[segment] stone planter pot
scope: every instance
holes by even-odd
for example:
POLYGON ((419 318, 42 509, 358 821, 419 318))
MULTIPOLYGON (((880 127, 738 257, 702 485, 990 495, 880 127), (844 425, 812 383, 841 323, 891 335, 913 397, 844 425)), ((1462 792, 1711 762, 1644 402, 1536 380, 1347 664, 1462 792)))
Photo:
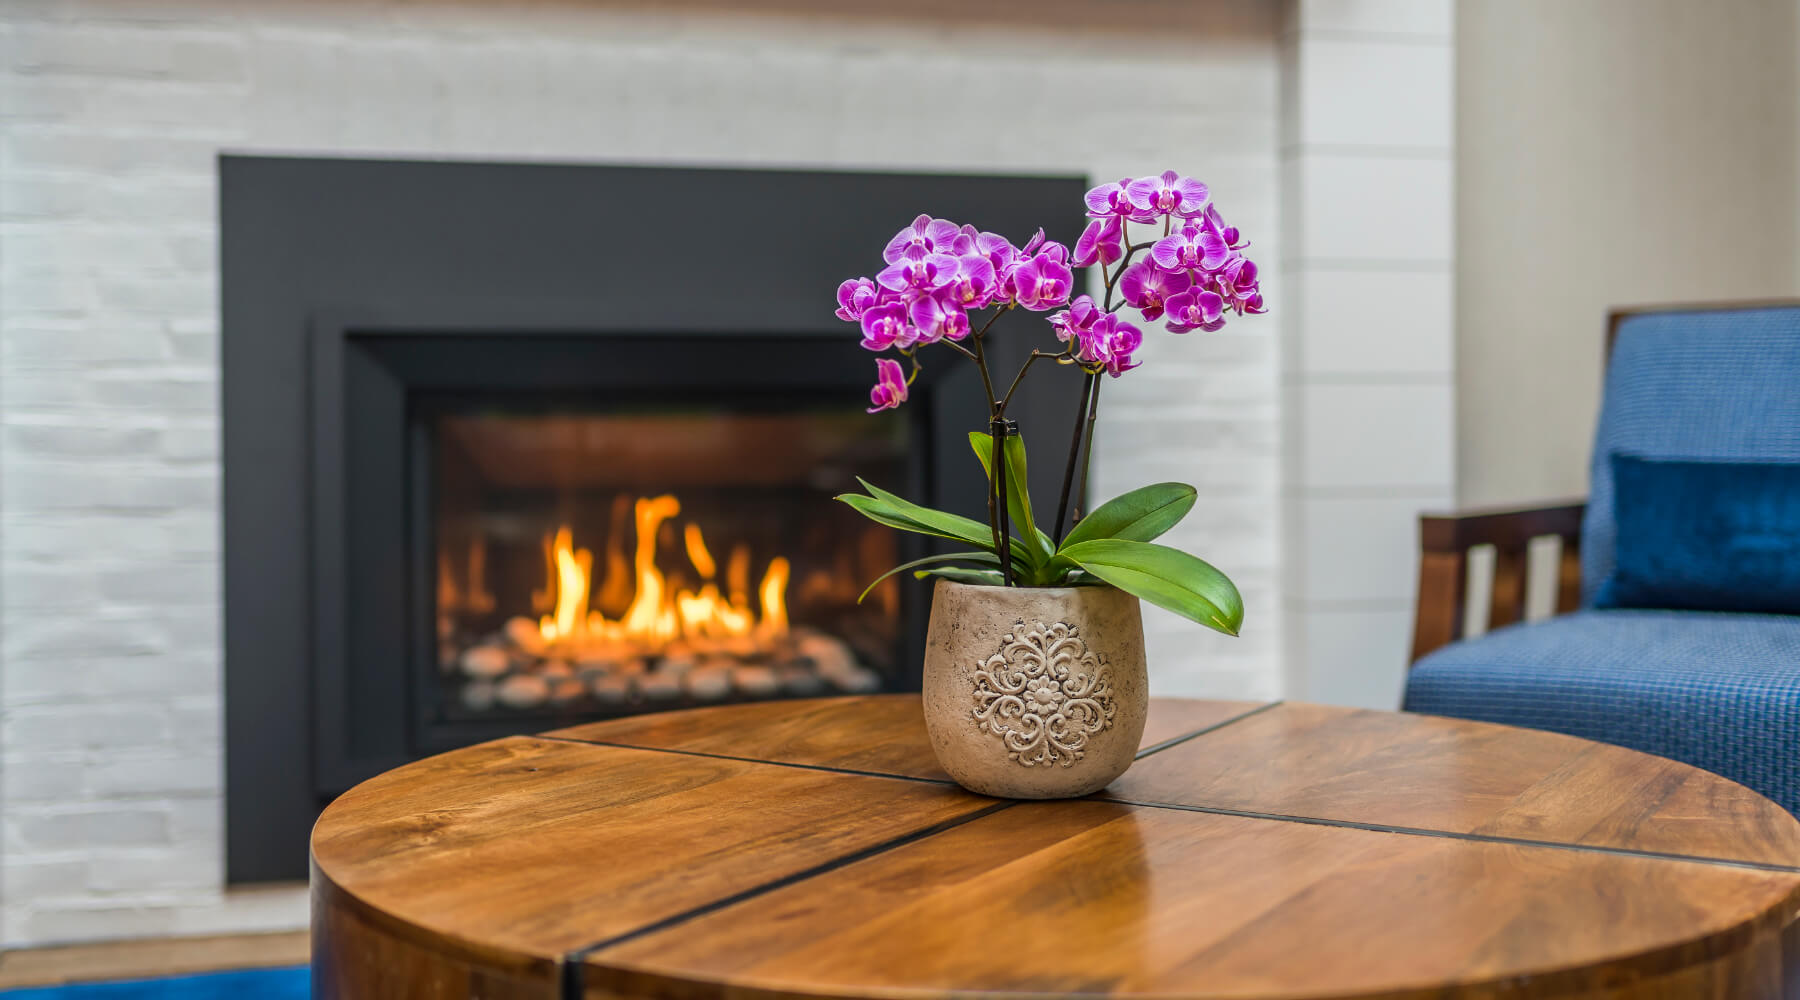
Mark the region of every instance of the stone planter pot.
POLYGON ((972 791, 998 797, 1028 799, 1076 797, 1098 791, 1126 771, 1138 750, 1148 705, 1148 687, 1139 599, 1111 587, 1019 588, 967 585, 940 579, 935 588, 922 678, 925 719, 936 757, 953 779, 972 791))

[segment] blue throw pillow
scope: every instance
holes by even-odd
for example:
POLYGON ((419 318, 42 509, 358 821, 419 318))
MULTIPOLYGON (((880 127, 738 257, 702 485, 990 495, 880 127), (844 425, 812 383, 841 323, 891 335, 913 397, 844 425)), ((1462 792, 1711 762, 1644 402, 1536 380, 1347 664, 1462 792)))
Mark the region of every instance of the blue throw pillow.
POLYGON ((1613 453, 1609 459, 1613 476, 1616 566, 1595 595, 1596 608, 1651 608, 1800 614, 1800 464, 1676 461, 1613 453))

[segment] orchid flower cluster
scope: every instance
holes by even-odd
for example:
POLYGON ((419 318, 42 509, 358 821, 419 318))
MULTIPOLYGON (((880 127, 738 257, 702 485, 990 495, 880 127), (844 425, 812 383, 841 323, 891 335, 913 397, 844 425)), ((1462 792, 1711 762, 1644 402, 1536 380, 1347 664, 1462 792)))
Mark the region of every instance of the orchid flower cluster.
POLYGON ((899 407, 919 369, 916 349, 947 340, 956 348, 973 334, 970 312, 997 306, 996 316, 1015 307, 1041 312, 1065 306, 1048 320, 1064 349, 1056 360, 1117 377, 1141 364, 1132 357, 1144 341, 1141 329, 1114 311, 1113 293, 1150 323, 1163 318, 1171 333, 1221 329, 1228 313, 1239 315, 1265 312, 1256 263, 1244 255, 1239 230, 1224 223, 1203 182, 1167 170, 1160 175, 1099 185, 1084 196, 1090 221, 1073 248, 1046 239, 1041 228, 1020 248, 1000 235, 922 214, 889 241, 883 252, 884 267, 874 278, 856 277, 839 285, 837 317, 860 325, 863 347, 880 353, 892 349, 914 361, 912 373, 890 358, 878 359, 870 412, 899 407), (1086 293, 1073 298, 1074 269, 1100 266, 1106 295, 1101 303, 1086 293), (1162 237, 1132 245, 1129 225, 1161 226, 1162 237))
MULTIPOLYGON (((1067 246, 1046 240, 1041 229, 1020 249, 1002 236, 923 215, 893 237, 882 254, 887 266, 872 280, 865 277, 845 281, 838 290, 838 317, 861 325, 863 347, 873 351, 897 350, 910 358, 918 348, 946 340, 955 345, 972 335, 969 312, 993 306, 1043 311, 1067 303, 1074 279, 1067 246)), ((871 413, 899 406, 907 397, 907 388, 919 369, 915 359, 913 375, 904 375, 898 361, 877 359, 878 382, 871 392, 871 413)))
POLYGON ((1116 378, 1139 366, 1144 330, 1121 310, 1128 306, 1145 325, 1161 321, 1172 334, 1221 329, 1229 318, 1266 312, 1257 269, 1237 228, 1225 224, 1204 183, 1172 171, 1095 186, 1084 195, 1088 223, 1072 248, 1046 238, 1041 228, 1019 247, 995 233, 922 214, 887 241, 876 276, 851 278, 838 288, 836 316, 859 326, 864 348, 908 360, 910 371, 892 356, 876 358, 877 381, 870 393, 870 414, 900 407, 921 370, 919 349, 939 344, 975 362, 988 400, 991 433, 974 432, 969 437, 990 478, 989 525, 915 505, 869 485, 869 494, 840 497, 870 518, 900 529, 977 544, 976 551, 934 556, 898 567, 892 573, 930 563, 959 562, 915 571, 970 582, 1047 586, 1108 583, 1232 635, 1242 619, 1241 601, 1227 577, 1195 557, 1150 542, 1194 506, 1194 488, 1170 482, 1135 490, 1092 511, 1064 535, 1070 502, 1084 491, 1102 374, 1116 378), (1085 374, 1056 517, 1049 533, 1035 525, 1026 488, 1023 442, 1005 411, 1030 368, 1041 359, 1079 368, 1085 374), (1061 350, 1032 350, 1004 393, 996 393, 984 340, 998 317, 1019 308, 1045 313, 1061 350), (1102 295, 1076 294, 1076 270, 1096 267, 1102 295), (988 308, 993 311, 978 323, 971 315, 988 308))

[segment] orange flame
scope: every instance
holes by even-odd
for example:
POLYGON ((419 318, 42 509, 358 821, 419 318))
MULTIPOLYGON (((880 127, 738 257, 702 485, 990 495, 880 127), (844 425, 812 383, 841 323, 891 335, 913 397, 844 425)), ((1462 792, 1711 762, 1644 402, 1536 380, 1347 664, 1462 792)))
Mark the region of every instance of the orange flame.
POLYGON ((690 521, 685 528, 685 543, 688 555, 695 569, 706 579, 712 579, 716 573, 716 564, 706 546, 698 525, 690 521))
POLYGON ((759 590, 764 616, 760 627, 764 634, 774 636, 785 634, 789 628, 785 604, 785 592, 790 572, 789 562, 783 557, 776 557, 771 561, 759 590))
MULTIPOLYGON (((656 561, 658 532, 662 524, 680 513, 680 502, 672 495, 638 499, 635 505, 636 549, 632 569, 636 587, 630 602, 617 621, 608 620, 600 610, 588 608, 590 595, 594 590, 592 552, 574 548, 571 528, 565 525, 545 541, 547 568, 545 589, 533 597, 555 610, 541 618, 538 626, 546 643, 580 647, 624 642, 656 650, 677 639, 729 639, 749 637, 766 643, 787 634, 788 626, 785 594, 791 567, 783 556, 771 559, 758 590, 762 612, 760 620, 748 604, 749 554, 746 546, 734 546, 728 566, 729 597, 722 594, 714 578, 718 569, 697 523, 684 525, 684 539, 689 562, 705 582, 698 590, 672 589, 656 561)), ((617 581, 603 577, 598 588, 601 593, 617 592, 617 581)), ((609 557, 607 574, 624 568, 609 557)), ((608 545, 609 552, 617 545, 616 537, 608 545)))
POLYGON ((592 554, 588 549, 575 550, 572 546, 572 531, 564 525, 554 536, 552 549, 556 573, 548 588, 555 596, 555 614, 540 619, 540 631, 546 640, 572 635, 584 620, 591 574, 592 554))

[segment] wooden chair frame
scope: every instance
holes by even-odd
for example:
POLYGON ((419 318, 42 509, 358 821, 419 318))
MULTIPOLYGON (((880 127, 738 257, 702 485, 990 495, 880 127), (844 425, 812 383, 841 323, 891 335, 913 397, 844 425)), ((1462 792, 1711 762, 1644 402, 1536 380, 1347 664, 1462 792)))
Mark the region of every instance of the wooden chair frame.
POLYGON ((1524 615, 1528 546, 1536 537, 1558 536, 1562 541, 1555 607, 1558 613, 1572 611, 1580 604, 1580 528, 1586 505, 1584 501, 1569 501, 1540 507, 1475 509, 1446 513, 1430 513, 1420 515, 1421 558, 1412 653, 1413 661, 1465 636, 1464 608, 1467 600, 1468 549, 1478 545, 1493 545, 1495 554, 1488 623, 1491 628, 1518 622, 1524 615))
MULTIPOLYGON (((1524 617, 1528 547, 1534 539, 1553 535, 1562 541, 1555 607, 1559 615, 1579 607, 1581 582, 1579 549, 1585 500, 1567 500, 1536 507, 1484 508, 1421 515, 1419 580, 1411 661, 1464 637, 1469 548, 1492 544, 1496 552, 1488 626, 1492 628, 1515 623, 1524 617)), ((1800 306, 1800 299, 1772 299, 1616 308, 1609 312, 1603 355, 1609 361, 1621 321, 1631 316, 1650 313, 1708 311, 1800 306)))

